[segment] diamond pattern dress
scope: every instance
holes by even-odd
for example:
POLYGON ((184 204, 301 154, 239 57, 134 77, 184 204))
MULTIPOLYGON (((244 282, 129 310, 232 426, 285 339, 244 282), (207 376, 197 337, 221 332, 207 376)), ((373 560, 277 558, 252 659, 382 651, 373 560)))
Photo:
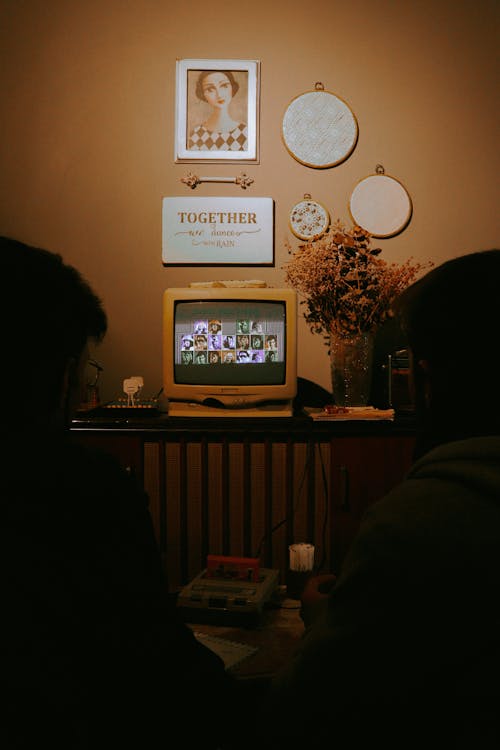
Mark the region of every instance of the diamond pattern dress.
POLYGON ((188 139, 188 149, 202 151, 246 151, 248 148, 248 131, 246 123, 239 123, 237 127, 230 131, 209 131, 202 125, 195 128, 188 139))

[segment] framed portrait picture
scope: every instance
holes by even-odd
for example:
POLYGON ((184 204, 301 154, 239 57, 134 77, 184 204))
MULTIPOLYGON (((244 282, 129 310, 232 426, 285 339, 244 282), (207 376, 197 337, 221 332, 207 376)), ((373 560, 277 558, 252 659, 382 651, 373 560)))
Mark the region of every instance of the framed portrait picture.
POLYGON ((260 62, 253 60, 241 60, 184 59, 177 60, 176 72, 175 162, 248 163, 258 163, 260 62))

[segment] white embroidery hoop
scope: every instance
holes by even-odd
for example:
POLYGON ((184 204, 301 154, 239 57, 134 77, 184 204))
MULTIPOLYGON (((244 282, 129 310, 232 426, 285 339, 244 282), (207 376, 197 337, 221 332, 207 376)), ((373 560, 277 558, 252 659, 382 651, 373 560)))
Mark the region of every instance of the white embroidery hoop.
POLYGON ((335 166, 346 159, 354 149, 358 136, 358 126, 355 116, 345 101, 331 92, 325 91, 322 82, 316 82, 314 91, 305 92, 292 100, 285 111, 282 126, 282 136, 285 147, 295 160, 307 166, 315 168, 326 168, 335 166))
POLYGON ((399 234, 409 223, 412 213, 412 201, 406 189, 399 180, 386 174, 382 165, 378 164, 376 168, 376 173, 364 178, 358 182, 352 192, 348 207, 353 221, 376 238, 387 238, 399 234))
POLYGON ((330 222, 330 216, 328 210, 320 203, 312 199, 310 194, 306 193, 303 199, 293 206, 290 212, 289 219, 290 228, 294 235, 300 239, 307 241, 311 241, 320 237, 325 233, 329 226, 330 222))

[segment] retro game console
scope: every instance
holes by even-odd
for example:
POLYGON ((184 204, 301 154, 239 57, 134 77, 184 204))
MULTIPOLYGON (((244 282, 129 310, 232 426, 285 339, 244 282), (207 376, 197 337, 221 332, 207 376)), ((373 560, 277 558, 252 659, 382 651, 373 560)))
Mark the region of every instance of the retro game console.
POLYGON ((278 587, 279 581, 279 570, 260 567, 258 559, 208 555, 206 568, 181 590, 177 599, 177 607, 181 608, 185 619, 192 621, 210 622, 222 624, 229 622, 249 623, 258 621, 265 605, 271 600, 278 587))

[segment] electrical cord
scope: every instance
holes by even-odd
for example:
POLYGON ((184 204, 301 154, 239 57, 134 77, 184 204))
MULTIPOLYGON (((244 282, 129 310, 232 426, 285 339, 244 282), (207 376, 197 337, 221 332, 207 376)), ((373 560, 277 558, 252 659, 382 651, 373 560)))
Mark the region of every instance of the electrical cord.
MULTIPOLYGON (((298 509, 305 480, 312 461, 314 461, 315 447, 315 443, 308 443, 307 448, 307 455, 299 485, 295 503, 292 512, 292 517, 294 517, 298 509)), ((262 552, 262 549, 268 539, 290 519, 288 514, 272 527, 269 531, 264 534, 259 542, 255 556, 259 559, 262 552)))

